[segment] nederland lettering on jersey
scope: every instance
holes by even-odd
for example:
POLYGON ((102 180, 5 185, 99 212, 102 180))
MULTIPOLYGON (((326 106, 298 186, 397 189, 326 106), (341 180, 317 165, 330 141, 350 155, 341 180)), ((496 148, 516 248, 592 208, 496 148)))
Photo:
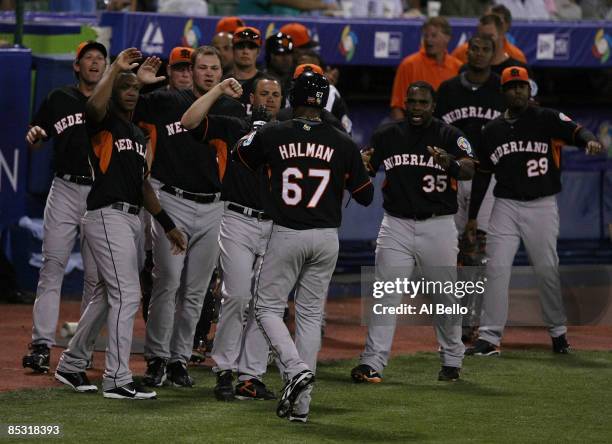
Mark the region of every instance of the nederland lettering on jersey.
MULTIPOLYGON (((441 171, 446 171, 435 162, 433 157, 422 154, 397 154, 382 160, 386 172, 398 166, 414 166, 434 168, 441 171)), ((436 147, 427 146, 435 149, 438 147, 436 147)))
POLYGON ((515 153, 522 153, 527 152, 543 154, 547 154, 549 149, 548 143, 544 142, 526 141, 520 140, 518 141, 510 141, 497 146, 489 156, 490 159, 493 165, 497 165, 503 157, 515 153))
POLYGON ((78 125, 82 125, 86 123, 82 112, 79 113, 71 114, 64 117, 57 121, 53 125, 58 136, 64 131, 69 128, 78 125))
POLYGON ((468 106, 455 109, 441 116, 445 123, 450 124, 460 120, 471 118, 478 118, 488 120, 492 120, 501 115, 501 112, 497 110, 480 106, 468 106))

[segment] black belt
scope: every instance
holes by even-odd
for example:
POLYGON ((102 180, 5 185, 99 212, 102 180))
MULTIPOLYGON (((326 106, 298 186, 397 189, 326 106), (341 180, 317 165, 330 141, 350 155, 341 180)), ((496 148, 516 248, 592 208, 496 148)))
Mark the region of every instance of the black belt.
POLYGON ((402 219, 407 219, 419 221, 423 221, 431 218, 449 215, 450 214, 430 213, 417 213, 412 215, 406 216, 408 215, 401 215, 391 212, 387 211, 388 214, 394 217, 396 217, 402 219))
POLYGON ((87 185, 91 186, 93 183, 93 178, 89 176, 82 176, 60 173, 62 172, 57 172, 56 177, 60 178, 67 181, 81 185, 87 185))
POLYGON ((233 203, 229 203, 227 207, 229 210, 251 217, 255 218, 258 220, 272 220, 267 214, 262 211, 255 210, 251 208, 238 205, 233 203))
POLYGON ((166 185, 162 185, 161 190, 178 197, 193 201, 197 203, 210 203, 215 202, 220 200, 220 193, 208 194, 201 194, 188 192, 178 188, 172 186, 166 185))
POLYGON ((109 206, 113 209, 119 210, 130 214, 137 215, 140 213, 140 207, 123 202, 116 202, 109 206))

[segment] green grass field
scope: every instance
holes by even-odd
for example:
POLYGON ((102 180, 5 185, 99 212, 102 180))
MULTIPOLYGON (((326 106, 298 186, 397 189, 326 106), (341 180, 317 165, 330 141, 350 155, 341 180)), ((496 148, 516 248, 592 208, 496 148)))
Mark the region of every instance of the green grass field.
MULTIPOLYGON (((524 352, 505 352, 501 358, 467 358, 461 381, 454 383, 437 382, 438 360, 436 354, 422 353, 393 359, 385 374, 385 381, 378 385, 352 384, 348 376, 355 361, 323 364, 319 367, 309 424, 290 423, 275 416, 275 402, 217 402, 213 396, 214 379, 209 370, 193 369, 197 384, 194 389, 161 388, 156 401, 128 401, 106 400, 99 394, 78 394, 62 387, 43 390, 28 390, 0 394, 0 423, 62 424, 64 436, 58 442, 245 442, 451 442, 610 442, 612 435, 610 408, 612 404, 612 352, 577 352, 568 356, 557 356, 545 350, 524 352)), ((278 390, 281 384, 275 371, 266 378, 271 387, 278 390)))

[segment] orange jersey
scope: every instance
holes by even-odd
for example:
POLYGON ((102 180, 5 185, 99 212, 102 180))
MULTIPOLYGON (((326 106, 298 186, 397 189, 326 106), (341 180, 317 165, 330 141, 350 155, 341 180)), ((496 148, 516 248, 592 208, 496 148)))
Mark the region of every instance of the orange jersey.
POLYGON ((425 81, 431 84, 436 91, 442 82, 456 76, 459 72, 462 62, 449 54, 445 54, 443 61, 440 65, 435 59, 426 56, 425 51, 422 47, 421 50, 404 58, 397 69, 392 90, 391 107, 405 109, 404 105, 407 88, 412 82, 419 81, 425 81))
MULTIPOLYGON (((512 44, 507 40, 505 39, 504 50, 510 57, 520 61, 523 63, 527 64, 526 58, 523 52, 519 48, 512 44)), ((468 43, 466 42, 459 46, 453 51, 452 56, 458 59, 464 63, 467 63, 467 57, 468 43)))

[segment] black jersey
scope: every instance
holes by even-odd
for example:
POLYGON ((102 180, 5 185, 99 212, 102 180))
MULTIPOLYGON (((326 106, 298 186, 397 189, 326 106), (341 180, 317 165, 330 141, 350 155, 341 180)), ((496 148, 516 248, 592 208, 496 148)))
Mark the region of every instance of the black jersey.
POLYGON ((459 128, 467 137, 474 151, 478 155, 482 130, 487 123, 501 115, 506 106, 506 102, 500 88, 500 77, 493 72, 483 85, 474 85, 467 80, 465 73, 461 73, 457 76, 443 82, 438 89, 435 112, 435 116, 447 123, 459 128))
POLYGON ((260 168, 256 173, 240 162, 233 161, 229 155, 239 139, 249 133, 251 129, 251 119, 239 119, 234 117, 209 115, 205 118, 200 126, 194 133, 198 139, 217 147, 218 152, 225 151, 229 157, 223 177, 221 200, 230 201, 247 207, 259 210, 263 208, 261 197, 261 177, 263 173, 260 168))
POLYGON ((40 127, 44 129, 48 137, 54 139, 53 163, 55 171, 64 174, 83 176, 90 176, 91 172, 88 162, 88 153, 90 149, 90 142, 85 125, 85 105, 88 99, 75 85, 61 87, 52 91, 43 101, 38 111, 32 120, 31 125, 40 127))
MULTIPOLYGON (((172 90, 162 89, 140 97, 134 118, 135 122, 149 133, 154 156, 151 172, 153 177, 164 184, 195 193, 214 193, 220 191, 222 172, 225 168, 226 151, 218 152, 217 147, 198 143, 180 123, 182 115, 196 99, 192 90, 172 90)), ((244 115, 244 108, 235 100, 226 97, 210 112, 232 112, 236 115, 244 115)))
MULTIPOLYGON (((322 121, 330 124, 340 130, 346 132, 345 128, 339 119, 330 112, 322 108, 320 118, 321 116, 322 121)), ((277 119, 280 121, 284 121, 289 120, 293 118, 293 108, 289 106, 288 107, 282 108, 277 115, 277 119)))
POLYGON ((115 112, 111 106, 102 122, 98 123, 87 122, 87 129, 91 137, 90 162, 94 180, 91 190, 87 198, 87 209, 92 210, 104 207, 117 202, 124 202, 141 207, 143 198, 142 187, 147 167, 145 156, 146 150, 146 139, 141 129, 131 122, 124 120, 115 112))
POLYGON ((520 200, 531 200, 555 194, 561 190, 560 171, 561 147, 567 143, 571 144, 580 127, 567 116, 561 112, 547 108, 530 106, 514 121, 508 121, 503 115, 486 125, 482 137, 482 153, 479 157, 481 170, 494 172, 497 183, 493 191, 496 197, 520 200))
POLYGON ((242 96, 238 100, 242 103, 245 108, 247 116, 252 114, 250 96, 254 91, 254 82, 264 73, 258 70, 255 75, 251 78, 246 80, 236 79, 241 85, 243 90, 242 96))
POLYGON ((269 185, 269 194, 264 201, 264 207, 276 224, 297 230, 339 227, 341 222, 341 208, 344 188, 354 194, 371 184, 362 162, 358 147, 346 134, 325 123, 311 121, 297 118, 284 122, 269 124, 241 139, 234 156, 254 170, 265 163, 270 170, 269 185))
POLYGON ((458 159, 473 156, 470 143, 459 129, 447 124, 436 118, 432 118, 431 122, 425 127, 412 126, 406 121, 389 123, 382 126, 372 135, 370 147, 374 149, 370 162, 370 171, 376 172, 382 163, 386 177, 382 190, 383 194, 383 208, 390 214, 397 217, 416 219, 426 219, 433 216, 448 215, 457 213, 456 182, 444 169, 435 163, 427 148, 432 147, 441 148, 458 159))

